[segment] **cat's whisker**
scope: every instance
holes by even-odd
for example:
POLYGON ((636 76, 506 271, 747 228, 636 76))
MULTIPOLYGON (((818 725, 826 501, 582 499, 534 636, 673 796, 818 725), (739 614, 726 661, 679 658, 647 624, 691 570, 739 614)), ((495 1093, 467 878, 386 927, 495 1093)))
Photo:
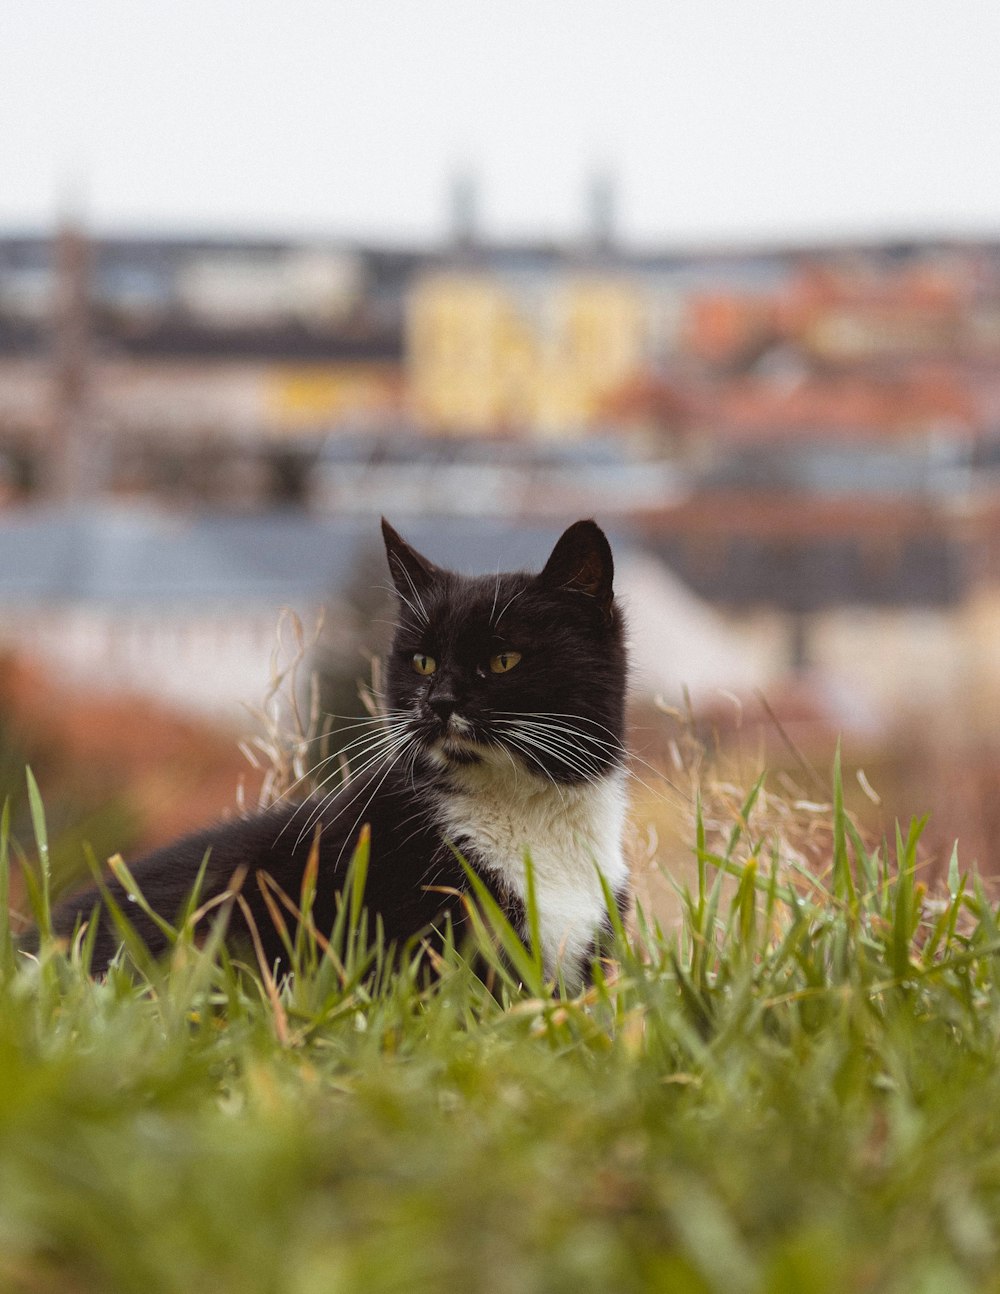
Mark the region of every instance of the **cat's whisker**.
POLYGON ((559 757, 566 759, 566 751, 577 758, 582 768, 592 777, 599 776, 608 770, 608 765, 623 768, 627 774, 641 781, 626 765, 627 753, 590 734, 582 734, 578 731, 562 725, 557 727, 549 724, 535 724, 530 721, 517 720, 501 722, 514 726, 520 731, 546 741, 559 757))
POLYGON ((588 749, 588 753, 595 753, 606 759, 612 759, 616 762, 627 755, 626 751, 586 731, 563 724, 554 724, 526 719, 499 719, 497 723, 517 728, 523 731, 542 734, 554 740, 561 740, 581 749, 588 749))
MULTIPOLYGON (((584 724, 598 728, 610 736, 611 741, 605 741, 605 745, 619 753, 630 762, 641 764, 672 787, 679 794, 683 796, 683 792, 671 782, 662 770, 628 748, 611 729, 588 716, 584 717, 573 714, 554 712, 501 712, 501 714, 546 723, 553 719, 568 719, 575 720, 577 724, 584 724)), ((587 732, 588 739, 596 742, 601 739, 587 732)), ((572 728, 573 733, 579 732, 580 728, 572 728)))
POLYGON ((506 723, 556 736, 565 736, 579 743, 599 748, 603 752, 609 752, 616 760, 626 758, 628 754, 627 750, 619 744, 611 743, 600 737, 579 728, 575 728, 565 724, 553 724, 549 722, 521 719, 517 720, 499 720, 506 723))
MULTIPOLYGON (((522 717, 526 719, 544 721, 551 718, 562 719, 571 719, 597 727, 610 734, 612 741, 607 743, 609 747, 618 751, 626 761, 626 766, 630 776, 652 795, 656 795, 657 791, 636 774, 628 765, 637 764, 645 768, 672 790, 686 806, 690 806, 693 798, 674 782, 662 769, 626 747, 612 730, 588 716, 584 717, 566 713, 552 712, 510 712, 500 712, 500 716, 522 717)), ((589 737, 590 740, 597 741, 597 737, 589 737)))
MULTIPOLYGON (((364 727, 366 731, 345 746, 339 748, 312 765, 286 787, 275 799, 276 804, 293 798, 295 792, 306 783, 315 782, 316 776, 328 763, 337 762, 340 766, 348 752, 361 743, 370 741, 401 724, 399 720, 389 723, 381 716, 374 716, 366 720, 333 731, 313 740, 330 740, 338 733, 343 733, 353 727, 364 727), (373 734, 370 730, 373 726, 377 726, 378 732, 373 734)), ((327 778, 317 785, 323 786, 327 778)))
POLYGON ((516 729, 524 743, 556 759, 570 771, 578 775, 585 781, 593 781, 605 771, 605 766, 586 751, 563 741, 549 740, 525 729, 516 729))
POLYGON ((377 728, 366 731, 332 751, 312 766, 309 773, 318 773, 325 763, 342 758, 350 758, 362 749, 390 738, 402 730, 402 723, 394 723, 390 726, 380 722, 377 728))
MULTIPOLYGON (((315 803, 308 817, 300 830, 295 842, 296 848, 300 845, 311 827, 321 820, 328 807, 333 803, 339 793, 346 788, 338 786, 334 788, 315 803)), ((359 785, 353 796, 347 799, 342 807, 347 810, 364 791, 364 785, 359 785)), ((365 773, 372 767, 378 768, 389 756, 382 754, 372 760, 370 764, 365 766, 365 773)), ((354 781, 360 781, 360 776, 354 781)))
POLYGON ((397 720, 391 723, 379 723, 374 731, 370 728, 341 747, 314 768, 318 769, 325 762, 331 758, 346 756, 360 748, 386 737, 391 737, 399 734, 406 730, 409 725, 409 720, 397 720))
POLYGON ((501 751, 507 758, 511 765, 516 774, 517 769, 510 751, 502 742, 494 738, 492 742, 493 748, 501 751))
POLYGON ((370 753, 378 750, 381 746, 390 744, 405 731, 406 724, 398 723, 387 728, 381 725, 377 733, 368 732, 314 764, 285 791, 284 798, 305 782, 312 781, 317 792, 327 784, 334 774, 317 781, 317 776, 328 764, 336 764, 337 768, 342 770, 346 765, 348 777, 357 776, 357 769, 351 768, 351 759, 360 759, 364 762, 370 753))
POLYGON ((326 719, 350 721, 345 723, 335 723, 325 731, 301 739, 301 745, 307 745, 330 740, 338 735, 356 728, 380 724, 406 717, 407 711, 380 710, 377 714, 364 716, 327 713, 322 717, 326 719))
POLYGON ((361 756, 354 766, 341 765, 322 780, 315 784, 313 795, 324 794, 329 797, 337 793, 362 777, 367 770, 377 765, 396 750, 396 744, 392 742, 383 744, 361 756), (339 772, 342 780, 335 780, 339 772))
POLYGON ((561 805, 565 806, 566 799, 562 785, 558 780, 538 757, 532 753, 529 747, 519 747, 517 743, 512 743, 523 759, 528 760, 537 765, 543 776, 548 782, 558 797, 561 805))
POLYGON ((513 603, 527 591, 527 585, 525 587, 515 592, 507 602, 495 620, 491 622, 493 628, 498 627, 505 613, 513 603))
MULTIPOLYGON (((352 775, 351 781, 359 780, 368 771, 389 759, 410 740, 415 740, 401 735, 387 741, 366 757, 352 775)), ((320 818, 337 794, 345 788, 338 786, 326 794, 314 806, 299 834, 296 845, 300 843, 308 829, 320 818)), ((349 807, 359 795, 363 793, 364 788, 360 787, 354 796, 346 801, 344 808, 349 807)), ((311 802, 307 801, 300 808, 305 807, 311 802)), ((322 789, 321 785, 317 790, 317 794, 322 789)))
POLYGON ((407 745, 416 745, 418 738, 413 734, 388 764, 346 835, 337 857, 338 863, 349 843, 353 841, 355 833, 362 821, 367 810, 389 775, 407 749, 407 745))
POLYGON ((552 730, 550 726, 538 725, 523 721, 507 721, 514 730, 520 733, 522 738, 553 757, 583 779, 590 783, 608 773, 609 762, 614 767, 621 767, 620 760, 616 757, 609 758, 608 753, 590 738, 581 739, 580 733, 569 730, 563 732, 552 730))
MULTIPOLYGON (((616 759, 631 780, 635 782, 653 797, 660 793, 635 771, 631 765, 634 761, 648 768, 677 796, 679 801, 687 808, 690 803, 690 797, 686 796, 661 770, 629 752, 623 747, 618 748, 587 733, 584 741, 604 748, 621 756, 620 760, 616 759)), ((540 724, 538 730, 552 735, 556 730, 552 725, 540 724)), ((574 736, 581 735, 575 730, 565 729, 574 736)), ((514 721, 522 724, 527 721, 514 721)))
POLYGON ((488 623, 492 626, 494 625, 493 617, 496 610, 500 587, 500 559, 498 558, 494 596, 490 612, 488 619, 488 623))
POLYGON ((512 747, 522 755, 537 765, 545 779, 549 781, 557 791, 562 799, 564 799, 562 788, 551 772, 532 750, 529 744, 525 744, 512 736, 507 739, 512 747))
POLYGON ((417 622, 421 624, 427 624, 428 622, 425 610, 415 605, 410 599, 405 596, 399 588, 387 585, 379 586, 384 587, 402 602, 411 612, 417 622))
POLYGON ((413 596, 424 624, 429 624, 429 616, 418 589, 410 572, 406 567, 400 564, 398 568, 402 570, 413 596))
MULTIPOLYGON (((516 718, 534 721, 561 720, 571 720, 578 725, 585 725, 599 730, 611 738, 611 743, 623 753, 627 753, 626 748, 618 735, 613 729, 591 717, 568 712, 528 711, 499 711, 498 716, 516 718)), ((579 731, 578 727, 573 731, 579 731)))
POLYGON ((581 727, 575 727, 562 723, 532 719, 497 719, 498 724, 518 727, 521 731, 543 736, 550 741, 567 745, 601 766, 602 770, 610 766, 621 767, 629 756, 627 750, 618 743, 612 743, 581 727))
MULTIPOLYGON (((354 780, 383 756, 392 752, 409 733, 408 726, 401 725, 400 729, 391 733, 384 733, 373 739, 366 745, 350 754, 350 758, 345 757, 340 767, 346 767, 348 782, 354 780)), ((322 789, 329 777, 317 785, 317 790, 322 789)))

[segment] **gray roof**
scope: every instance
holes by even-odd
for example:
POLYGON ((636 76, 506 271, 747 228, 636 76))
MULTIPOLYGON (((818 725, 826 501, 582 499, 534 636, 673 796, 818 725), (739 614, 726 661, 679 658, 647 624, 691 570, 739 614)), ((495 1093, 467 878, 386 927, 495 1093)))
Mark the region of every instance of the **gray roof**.
MULTIPOLYGON (((322 601, 346 587, 364 557, 382 548, 377 518, 328 519, 292 511, 256 515, 178 514, 147 507, 122 507, 105 502, 73 510, 23 508, 0 515, 0 604, 8 606, 65 602, 125 606, 178 604, 293 605, 322 601)), ((392 519, 401 533, 437 564, 469 573, 541 568, 560 528, 462 519, 392 519)))

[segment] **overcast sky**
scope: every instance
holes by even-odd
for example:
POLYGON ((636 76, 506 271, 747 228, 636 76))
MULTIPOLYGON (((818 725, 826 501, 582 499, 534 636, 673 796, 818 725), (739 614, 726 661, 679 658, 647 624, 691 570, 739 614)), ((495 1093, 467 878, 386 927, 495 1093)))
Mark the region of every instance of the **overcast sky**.
POLYGON ((0 0, 0 231, 48 227, 60 208, 76 207, 98 231, 195 232, 199 230, 346 235, 385 241, 438 239, 448 228, 448 185, 464 169, 478 178, 482 231, 489 236, 579 235, 588 177, 601 169, 616 177, 620 233, 634 244, 969 232, 1000 236, 1000 0, 348 0, 0 0))

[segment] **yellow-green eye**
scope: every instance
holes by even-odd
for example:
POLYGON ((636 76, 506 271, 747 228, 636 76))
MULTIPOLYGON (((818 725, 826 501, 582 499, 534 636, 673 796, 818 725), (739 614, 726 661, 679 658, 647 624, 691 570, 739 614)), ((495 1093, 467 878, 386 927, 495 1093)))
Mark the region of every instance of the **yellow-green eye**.
POLYGON ((520 653, 514 652, 502 652, 492 657, 490 661, 490 668, 493 673, 500 674, 508 672, 516 666, 521 659, 520 653))
POLYGON ((437 669, 437 662, 431 656, 417 652, 412 659, 412 664, 415 671, 419 674, 426 676, 432 675, 437 669))

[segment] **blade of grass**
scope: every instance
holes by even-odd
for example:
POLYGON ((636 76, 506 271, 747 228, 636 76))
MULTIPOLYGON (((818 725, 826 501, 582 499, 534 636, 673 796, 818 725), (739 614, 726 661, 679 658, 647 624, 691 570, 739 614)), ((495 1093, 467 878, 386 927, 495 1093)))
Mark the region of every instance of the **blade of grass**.
POLYGON ((851 870, 847 844, 847 821, 844 803, 841 762, 841 746, 838 740, 833 763, 833 820, 834 842, 833 867, 833 889, 835 897, 847 904, 852 911, 856 910, 857 902, 857 894, 851 870))
POLYGON ((35 912, 36 923, 43 940, 51 937, 52 932, 51 917, 51 886, 49 845, 45 811, 41 796, 31 768, 26 767, 26 777, 30 814, 38 855, 40 877, 39 904, 35 912))
POLYGON ((502 964, 497 963, 495 941, 499 941, 500 946, 521 983, 533 997, 540 998, 547 995, 543 974, 539 973, 538 964, 490 891, 477 872, 461 855, 455 854, 465 873, 472 891, 470 898, 475 901, 466 907, 476 932, 487 932, 480 951, 496 970, 503 970, 502 964))
POLYGON ((0 975, 6 980, 15 969, 15 953, 10 921, 10 855, 9 846, 10 824, 10 799, 6 798, 0 811, 0 975))

